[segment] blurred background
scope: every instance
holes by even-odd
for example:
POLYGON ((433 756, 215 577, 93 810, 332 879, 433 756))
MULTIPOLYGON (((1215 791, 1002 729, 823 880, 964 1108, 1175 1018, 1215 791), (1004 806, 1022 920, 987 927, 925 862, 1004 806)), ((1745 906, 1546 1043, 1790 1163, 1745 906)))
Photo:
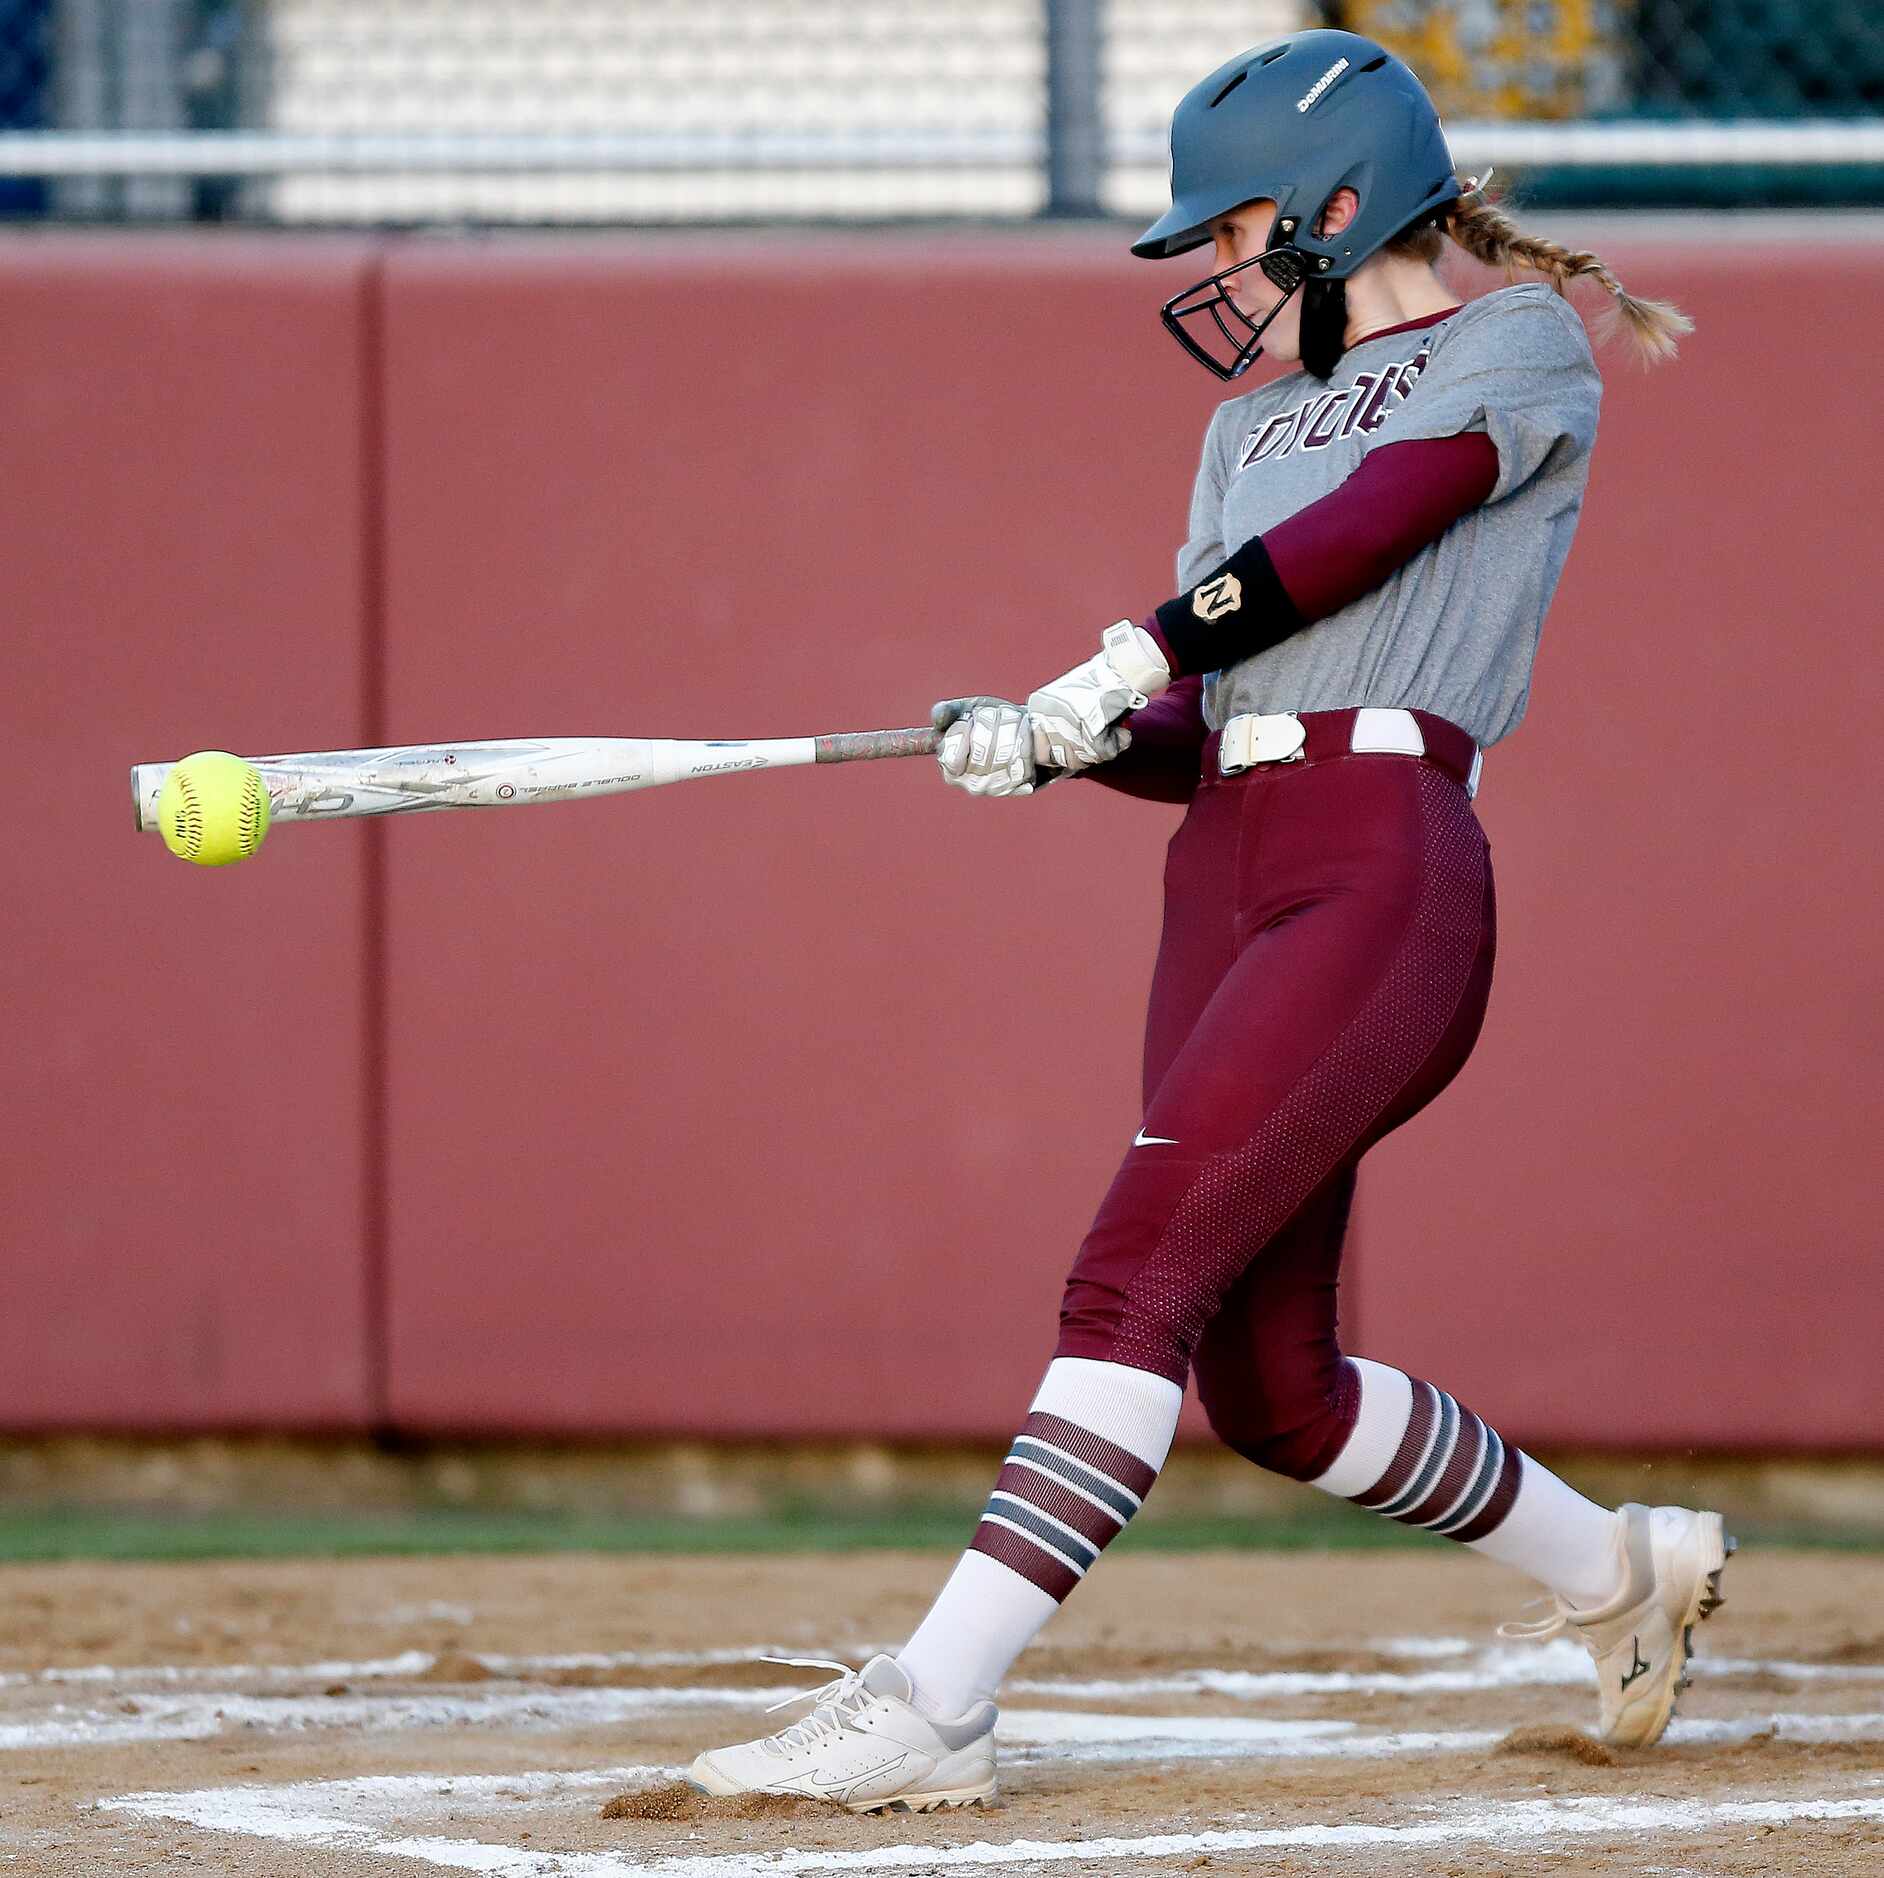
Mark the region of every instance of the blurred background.
MULTIPOLYGON (((1125 253, 1164 200, 1168 114, 1190 83, 1253 42, 1317 23, 1378 35, 1429 81, 1462 170, 1497 169, 1521 217, 1695 316, 1679 362, 1645 375, 1613 355, 1590 496, 1519 736, 1489 753, 1480 804, 1501 879, 1500 974, 1484 1039, 1456 1088, 1368 1159, 1344 1283, 1349 1347, 1430 1375, 1611 1499, 1717 1495, 1751 1528, 1884 1538, 1883 1248, 1876 1209, 1879 865, 1872 758, 1884 542, 1869 515, 1884 421, 1884 14, 1863 0, 973 0, 946 6, 750 0, 0 0, 0 488, 5 489, 12 872, 0 905, 0 1552, 543 1543, 766 1543, 957 1542, 1050 1351, 1061 1276, 1137 1119, 1137 1040, 1173 811, 1075 787, 1017 804, 971 804, 917 764, 727 781, 532 813, 279 830, 251 865, 196 871, 132 832, 126 768, 206 746, 261 752, 524 734, 776 735, 922 721, 937 695, 1027 690, 1169 591, 1200 435, 1221 390, 1164 338, 1156 309, 1202 268, 1125 253)), ((1199 1422, 1134 1543, 1429 1541, 1346 1516, 1215 1451, 1199 1422)))
POLYGON ((1743 206, 1879 202, 1884 20, 1865 0, 1088 0, 967 0, 951 7, 772 0, 0 0, 0 115, 9 210, 18 217, 373 226, 450 223, 628 225, 905 218, 1151 217, 1161 210, 1169 109, 1191 82, 1248 44, 1310 24, 1375 35, 1417 66, 1447 114, 1461 164, 1522 166, 1532 201, 1743 206))

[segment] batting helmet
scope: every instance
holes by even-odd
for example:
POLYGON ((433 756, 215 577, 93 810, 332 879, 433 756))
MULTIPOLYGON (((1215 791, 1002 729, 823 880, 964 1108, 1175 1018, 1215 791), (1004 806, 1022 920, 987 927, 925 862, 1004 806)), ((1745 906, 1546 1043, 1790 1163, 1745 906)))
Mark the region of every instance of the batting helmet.
MULTIPOLYGON (((1192 88, 1175 109, 1171 129, 1171 208, 1139 236, 1131 252, 1145 258, 1167 258, 1206 244, 1214 219, 1255 198, 1274 199, 1277 213, 1261 263, 1265 274, 1288 294, 1305 281, 1341 282, 1390 239, 1462 194, 1437 113, 1421 82, 1407 66, 1371 38, 1318 28, 1269 42, 1232 59, 1192 88), (1354 220, 1335 234, 1320 236, 1316 225, 1329 199, 1342 187, 1354 189, 1359 205, 1354 220)), ((1224 377, 1234 377, 1255 357, 1259 339, 1237 343, 1237 356, 1226 366, 1210 356, 1184 331, 1184 320, 1214 309, 1204 302, 1174 314, 1208 282, 1168 303, 1165 321, 1192 353, 1224 377)), ((1223 329, 1221 301, 1215 324, 1223 329)))

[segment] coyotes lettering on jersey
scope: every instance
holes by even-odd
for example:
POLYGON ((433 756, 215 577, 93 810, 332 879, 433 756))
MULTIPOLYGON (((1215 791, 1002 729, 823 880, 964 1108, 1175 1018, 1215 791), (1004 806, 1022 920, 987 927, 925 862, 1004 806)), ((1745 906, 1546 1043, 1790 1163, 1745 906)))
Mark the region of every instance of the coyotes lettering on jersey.
POLYGON ((1408 396, 1430 358, 1430 348, 1423 346, 1411 359, 1393 364, 1377 372, 1363 372, 1349 385, 1324 391, 1268 419, 1246 437, 1237 460, 1237 470, 1298 450, 1320 450, 1341 438, 1374 432, 1385 422, 1392 408, 1408 396))

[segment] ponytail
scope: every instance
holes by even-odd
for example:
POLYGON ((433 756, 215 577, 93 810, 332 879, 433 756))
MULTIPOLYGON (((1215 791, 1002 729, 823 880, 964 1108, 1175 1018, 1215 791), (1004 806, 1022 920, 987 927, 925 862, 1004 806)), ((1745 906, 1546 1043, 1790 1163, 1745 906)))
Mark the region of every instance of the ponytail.
POLYGON ((1567 297, 1571 282, 1590 279, 1611 296, 1614 305, 1598 325, 1598 338, 1622 337, 1638 362, 1648 366, 1676 355, 1679 339, 1693 331, 1693 321, 1669 302, 1640 298, 1628 292, 1608 266, 1594 253, 1568 249, 1548 239, 1524 233, 1502 208, 1485 197, 1482 184, 1467 182, 1465 195, 1391 244, 1435 263, 1440 258, 1442 234, 1482 264, 1501 270, 1509 280, 1520 268, 1544 275, 1559 294, 1567 297))

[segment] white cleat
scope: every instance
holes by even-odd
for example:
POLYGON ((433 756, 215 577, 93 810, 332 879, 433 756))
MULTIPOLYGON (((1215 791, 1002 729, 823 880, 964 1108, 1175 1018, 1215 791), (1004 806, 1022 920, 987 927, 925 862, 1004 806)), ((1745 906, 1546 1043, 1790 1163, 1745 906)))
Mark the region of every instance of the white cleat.
POLYGON ((953 1723, 934 1721, 912 1706, 910 1680, 893 1658, 878 1654, 858 1672, 838 1664, 795 1659, 766 1659, 840 1671, 838 1678, 807 1696, 815 1705, 802 1720, 764 1739, 702 1752, 689 1767, 688 1778, 708 1795, 790 1794, 831 1802, 855 1812, 926 1811, 992 1801, 996 1790, 994 1748, 995 1705, 986 1702, 953 1723))
POLYGON ((1606 1605, 1581 1610, 1553 1592, 1556 1614, 1540 1623, 1500 1625, 1499 1635, 1542 1640, 1569 1631, 1578 1637, 1595 1661, 1599 1681, 1600 1740, 1623 1747, 1645 1747, 1658 1742, 1673 1716, 1691 1653, 1693 1628, 1721 1604, 1720 1577, 1736 1542, 1725 1534, 1720 1513, 1629 1503, 1619 1509, 1618 1550, 1623 1587, 1606 1605))

